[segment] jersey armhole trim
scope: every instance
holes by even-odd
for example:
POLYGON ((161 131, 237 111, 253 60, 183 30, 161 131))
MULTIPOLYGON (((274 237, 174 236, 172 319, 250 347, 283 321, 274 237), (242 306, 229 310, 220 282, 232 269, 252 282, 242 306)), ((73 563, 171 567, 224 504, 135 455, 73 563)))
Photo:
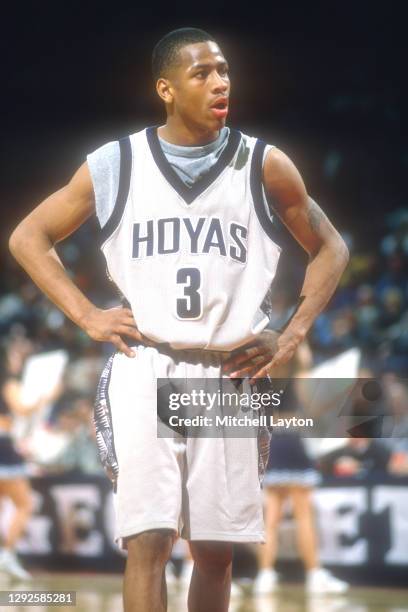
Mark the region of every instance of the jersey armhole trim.
POLYGON ((255 210, 257 217, 261 226, 269 238, 279 247, 278 233, 272 219, 269 217, 265 208, 265 202, 263 194, 263 163, 264 153, 267 143, 261 139, 257 139, 254 148, 252 156, 250 174, 250 187, 255 210))
POLYGON ((100 243, 102 244, 112 235, 119 225, 122 218, 125 207, 128 197, 130 186, 132 163, 132 149, 129 136, 119 139, 120 155, 120 162, 119 181, 118 192, 112 212, 108 220, 100 231, 100 243))

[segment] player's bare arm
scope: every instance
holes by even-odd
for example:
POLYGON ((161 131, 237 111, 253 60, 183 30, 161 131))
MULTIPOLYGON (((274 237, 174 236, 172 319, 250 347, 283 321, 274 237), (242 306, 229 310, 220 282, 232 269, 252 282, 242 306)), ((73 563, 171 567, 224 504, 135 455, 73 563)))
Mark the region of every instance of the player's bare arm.
POLYGON ((253 346, 247 348, 233 360, 225 364, 231 376, 240 377, 244 376, 259 377, 266 376, 272 369, 285 364, 291 359, 299 345, 304 339, 316 318, 326 305, 336 288, 348 261, 348 250, 346 244, 320 207, 307 193, 303 180, 292 161, 281 151, 275 148, 270 150, 265 161, 263 172, 263 180, 266 192, 273 204, 274 210, 298 242, 309 255, 309 262, 307 266, 298 309, 282 334, 265 337, 253 346))
POLYGON ((12 254, 42 291, 75 323, 80 327, 94 340, 111 342, 121 351, 130 357, 135 355, 123 340, 122 335, 140 342, 143 338, 138 331, 131 310, 121 307, 103 310, 91 303, 70 278, 55 250, 55 245, 70 235, 84 223, 94 212, 95 208, 93 187, 87 164, 83 163, 67 185, 51 195, 41 203, 19 224, 10 237, 9 246, 12 254))

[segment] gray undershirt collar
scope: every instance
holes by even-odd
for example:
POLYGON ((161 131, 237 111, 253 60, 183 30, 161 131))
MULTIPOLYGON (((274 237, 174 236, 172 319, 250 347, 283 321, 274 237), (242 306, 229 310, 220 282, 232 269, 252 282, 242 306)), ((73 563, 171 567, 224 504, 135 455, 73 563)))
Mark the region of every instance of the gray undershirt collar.
POLYGON ((205 145, 199 146, 186 146, 176 145, 168 142, 159 137, 159 143, 168 161, 181 179, 190 187, 198 180, 203 177, 218 160, 228 141, 229 131, 229 127, 223 127, 220 131, 218 138, 214 141, 205 145))

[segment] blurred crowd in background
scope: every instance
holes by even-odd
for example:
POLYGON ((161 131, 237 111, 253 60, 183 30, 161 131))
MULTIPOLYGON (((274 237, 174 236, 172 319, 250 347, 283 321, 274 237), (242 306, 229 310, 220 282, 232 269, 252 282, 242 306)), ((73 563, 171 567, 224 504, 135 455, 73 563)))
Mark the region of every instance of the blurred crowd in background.
MULTIPOLYGON (((326 363, 354 347, 361 356, 355 375, 379 380, 385 401, 362 403, 354 408, 376 417, 374 429, 317 450, 309 441, 274 436, 264 486, 269 541, 258 561, 260 571, 254 589, 259 593, 272 592, 277 579, 274 567, 277 546, 276 535, 285 496, 289 490, 293 514, 298 523, 300 551, 306 570, 319 565, 310 492, 325 480, 354 478, 364 485, 371 477, 393 479, 408 476, 408 208, 406 198, 407 148, 403 130, 405 69, 405 22, 392 7, 353 3, 352 10, 342 5, 275 5, 273 21, 264 18, 264 12, 220 5, 214 15, 198 6, 196 18, 180 4, 181 18, 175 6, 141 15, 141 7, 81 6, 81 19, 70 5, 36 3, 16 11, 15 28, 6 18, 3 39, 8 60, 4 69, 4 114, 1 194, 3 217, 0 238, 0 387, 13 380, 14 400, 13 418, 16 448, 24 456, 29 476, 78 475, 105 476, 98 456, 93 423, 93 405, 99 376, 114 347, 92 341, 45 298, 7 252, 6 239, 15 225, 35 204, 67 182, 88 153, 104 143, 163 120, 150 79, 150 51, 164 32, 182 25, 197 25, 219 37, 231 65, 232 93, 231 124, 282 148, 299 168, 310 193, 323 208, 349 245, 350 263, 335 294, 308 334, 309 368, 326 363), (62 351, 66 358, 62 380, 41 399, 24 393, 27 366, 33 356, 62 351), (396 438, 391 427, 382 427, 382 419, 387 413, 399 430, 396 438)), ((108 281, 99 244, 96 219, 90 220, 56 249, 74 281, 96 306, 107 308, 120 304, 119 296, 108 281)), ((305 269, 305 258, 287 234, 272 294, 271 327, 278 329, 290 316, 298 298, 305 269)), ((15 527, 8 532, 8 547, 13 549, 33 509, 28 488, 16 503, 15 527)), ((7 397, 0 398, 0 485, 2 464, 1 443, 8 435, 7 397)), ((375 514, 375 540, 381 540, 379 517, 375 514)), ((331 587, 341 593, 347 586, 331 579, 331 587)), ((25 573, 14 561, 14 575, 24 577, 25 573)), ((186 584, 191 576, 191 562, 185 564, 186 584)), ((331 578, 323 575, 323 587, 327 589, 331 578)))
MULTIPOLYGON (((251 87, 240 89, 234 120, 244 132, 258 136, 284 149, 298 166, 310 191, 341 233, 350 249, 350 263, 335 294, 308 334, 308 369, 327 363, 351 349, 358 349, 360 363, 353 374, 337 370, 332 376, 373 378, 379 382, 384 397, 380 402, 356 402, 356 414, 374 418, 374 426, 320 447, 306 439, 273 437, 264 485, 269 544, 259 556, 255 592, 271 593, 278 579, 274 567, 277 550, 277 529, 288 494, 297 523, 301 555, 306 570, 310 570, 309 587, 343 592, 347 585, 320 571, 311 492, 325 480, 355 478, 362 484, 371 479, 408 477, 408 207, 404 198, 408 157, 398 124, 402 110, 392 78, 378 91, 378 59, 373 75, 367 68, 368 59, 342 47, 328 56, 326 71, 319 45, 305 57, 306 71, 298 57, 298 40, 276 59, 272 92, 264 96, 267 55, 254 48, 254 55, 239 58, 244 70, 251 74, 251 87), (253 108, 269 122, 267 126, 254 125, 253 108), (285 57, 294 73, 291 83, 286 80, 285 57), (248 60, 259 67, 255 72, 247 65, 248 60), (314 61, 321 67, 316 71, 309 70, 314 61), (392 426, 383 427, 387 415, 392 426)), ((6 251, 4 240, 0 246, 0 347, 3 357, 0 367, 0 386, 12 380, 15 393, 22 395, 13 408, 15 444, 28 469, 28 476, 82 475, 107 477, 99 461, 93 421, 93 407, 99 376, 114 347, 92 341, 47 300, 6 251), (26 366, 34 356, 61 351, 64 359, 63 379, 42 398, 26 396, 26 366)), ((26 210, 65 182, 86 155, 102 143, 138 129, 134 117, 147 117, 146 124, 158 123, 147 87, 134 94, 134 68, 123 82, 106 87, 105 65, 87 70, 82 57, 75 65, 83 67, 82 90, 92 112, 86 114, 86 105, 76 110, 79 75, 75 73, 75 87, 64 87, 58 105, 50 101, 62 114, 54 116, 42 95, 32 113, 18 113, 18 132, 12 131, 12 141, 17 140, 29 156, 24 181, 20 181, 17 154, 4 160, 5 175, 9 180, 2 195, 6 207, 3 231, 7 236, 26 210), (111 96, 111 108, 98 107, 94 102, 111 96)), ((96 219, 91 219, 56 249, 75 283, 100 308, 119 306, 121 298, 107 277, 103 257, 98 248, 99 237, 96 219)), ((306 258, 282 225, 282 254, 269 302, 272 329, 280 329, 289 318, 299 297, 306 264, 306 258)), ((122 69, 121 46, 115 45, 118 73, 122 69)), ((189 583, 193 563, 185 563, 184 580, 189 583)), ((45 76, 35 80, 43 85, 49 81, 48 62, 45 76)), ((8 404, 5 395, 0 400, 0 431, 2 426, 1 402, 8 404)), ((16 530, 9 545, 12 549, 19 536, 16 530)), ((14 566, 15 575, 25 575, 22 567, 14 566)), ((135 39, 132 20, 131 47, 134 53, 135 39)), ((390 63, 385 60, 383 68, 389 77, 390 63)), ((60 75, 63 58, 56 59, 60 75)), ((47 379, 47 372, 39 372, 39 379, 47 379)), ((32 510, 27 501, 26 519, 32 510)), ((67 66, 74 65, 70 54, 67 66)))
MULTIPOLYGON (((12 363, 15 371, 8 374, 21 379, 26 358, 33 354, 60 349, 67 351, 68 359, 62 383, 54 400, 42 414, 43 425, 41 433, 31 444, 31 448, 21 449, 31 461, 33 473, 51 473, 69 471, 98 474, 103 472, 98 460, 92 419, 94 395, 103 365, 112 350, 112 346, 93 342, 48 301, 8 256, 1 271, 0 322, 1 342, 8 355, 8 369, 12 363)), ((382 239, 368 251, 358 249, 358 241, 346 234, 351 252, 350 263, 339 288, 330 304, 318 318, 308 337, 315 365, 354 347, 361 349, 360 376, 380 378, 388 389, 388 408, 396 419, 406 419, 407 389, 398 379, 408 376, 408 290, 407 275, 408 253, 408 211, 400 210, 385 217, 386 225, 382 239)), ((96 225, 89 221, 77 234, 59 247, 59 252, 73 279, 95 303, 104 308, 119 304, 119 298, 105 277, 102 260, 95 249, 87 248, 92 241, 96 242, 96 225)), ((335 460, 321 462, 325 473, 342 474, 359 470, 368 454, 372 468, 399 473, 408 473, 408 438, 399 437, 380 440, 366 444, 352 442, 337 453, 353 459, 354 463, 348 462, 348 469, 336 468, 335 460)), ((291 287, 285 286, 283 273, 278 276, 273 295, 272 325, 287 318, 291 305, 291 287)), ((408 422, 404 426, 408 435, 408 422)))
MULTIPOLYGON (((405 420, 406 390, 398 381, 408 374, 408 209, 406 200, 407 150, 401 127, 405 108, 402 90, 404 69, 403 36, 395 36, 393 28, 400 26, 394 10, 385 19, 383 8, 353 6, 352 13, 339 6, 295 11, 283 4, 275 7, 274 28, 255 12, 240 15, 238 9, 206 17, 201 12, 191 20, 215 35, 231 62, 232 98, 230 122, 246 133, 260 137, 284 150, 299 168, 310 193, 324 209, 349 246, 351 259, 340 286, 308 336, 315 366, 355 346, 361 350, 360 375, 376 377, 387 385, 388 404, 396 419, 405 420)), ((59 396, 43 414, 49 438, 47 444, 37 441, 37 470, 100 471, 93 440, 92 406, 99 375, 112 347, 91 341, 44 297, 6 252, 6 238, 18 221, 37 202, 66 182, 89 152, 106 142, 164 119, 150 76, 150 51, 163 33, 189 20, 184 13, 180 22, 174 8, 159 18, 151 12, 143 19, 134 19, 134 7, 115 12, 83 7, 80 21, 75 11, 65 11, 63 21, 57 10, 36 6, 23 23, 18 12, 15 31, 7 27, 8 44, 13 50, 8 68, 10 109, 4 129, 2 200, 4 219, 0 249, 0 340, 9 353, 21 353, 21 376, 24 359, 29 355, 63 348, 69 358, 59 396), (44 452, 55 437, 54 454, 44 452)), ((102 256, 98 249, 98 228, 94 218, 56 248, 75 282, 97 306, 108 307, 120 303, 117 295, 107 280, 102 256)), ((306 262, 297 253, 284 257, 292 249, 288 238, 273 290, 272 327, 286 321, 300 292, 306 262)), ((381 439, 379 445, 405 454, 408 444, 404 438, 381 439)))
MULTIPOLYGON (((357 478, 361 483, 373 478, 408 476, 408 390, 406 382, 408 367, 408 287, 406 274, 408 259, 408 211, 401 211, 387 217, 387 226, 380 242, 367 251, 360 250, 350 235, 346 235, 351 253, 350 264, 333 299, 314 324, 302 357, 297 354, 298 368, 307 373, 314 366, 326 363, 351 349, 359 349, 359 366, 353 376, 376 379, 381 382, 384 399, 381 403, 356 402, 357 415, 380 416, 378 433, 362 431, 349 439, 337 440, 325 449, 310 445, 308 440, 272 436, 271 451, 264 482, 267 523, 267 546, 257 551, 258 568, 253 591, 260 595, 272 593, 279 581, 275 566, 278 547, 277 536, 286 497, 290 497, 299 541, 299 550, 306 572, 306 587, 309 592, 344 592, 349 588, 347 583, 335 577, 320 565, 314 512, 311 491, 325 479, 357 478), (390 415, 398 430, 398 437, 393 436, 393 425, 385 435, 381 418, 386 414, 390 415)), ((8 380, 12 380, 20 398, 13 409, 16 450, 23 456, 28 468, 27 476, 69 475, 106 476, 99 460, 93 421, 95 391, 105 362, 114 347, 94 342, 49 302, 8 255, 1 272, 0 330, 3 359, 0 381, 3 391, 8 380), (65 360, 62 379, 41 398, 26 397, 26 406, 21 405, 24 394, 25 367, 32 356, 61 351, 65 360)), ((97 244, 97 228, 94 220, 87 223, 69 240, 57 248, 73 279, 96 305, 107 308, 120 304, 120 297, 107 279, 101 255, 90 244, 97 244)), ((286 266, 291 265, 291 278, 303 278, 304 261, 283 259, 271 295, 271 327, 278 327, 290 317, 295 298, 293 284, 286 276, 286 266)), ((14 555, 1 561, 13 575, 23 579, 29 576, 14 555)), ((189 584, 193 564, 184 548, 181 556, 186 556, 179 580, 184 584, 189 584)), ((175 580, 171 564, 167 571, 168 580, 175 580)), ((350 376, 350 372, 337 371, 333 376, 350 376)), ((47 379, 47 372, 38 372, 39 379, 47 379)), ((8 402, 3 392, 2 402, 8 402)))

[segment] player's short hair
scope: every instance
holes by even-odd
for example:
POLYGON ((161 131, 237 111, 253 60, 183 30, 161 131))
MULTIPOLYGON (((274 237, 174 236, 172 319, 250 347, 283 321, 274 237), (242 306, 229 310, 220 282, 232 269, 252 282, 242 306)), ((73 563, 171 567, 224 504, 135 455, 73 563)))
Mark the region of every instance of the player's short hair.
POLYGON ((178 58, 178 54, 181 48, 189 44, 211 41, 216 41, 209 33, 197 28, 188 27, 178 29, 170 32, 163 37, 154 47, 152 55, 152 72, 155 82, 159 78, 167 75, 169 68, 177 64, 178 58))

